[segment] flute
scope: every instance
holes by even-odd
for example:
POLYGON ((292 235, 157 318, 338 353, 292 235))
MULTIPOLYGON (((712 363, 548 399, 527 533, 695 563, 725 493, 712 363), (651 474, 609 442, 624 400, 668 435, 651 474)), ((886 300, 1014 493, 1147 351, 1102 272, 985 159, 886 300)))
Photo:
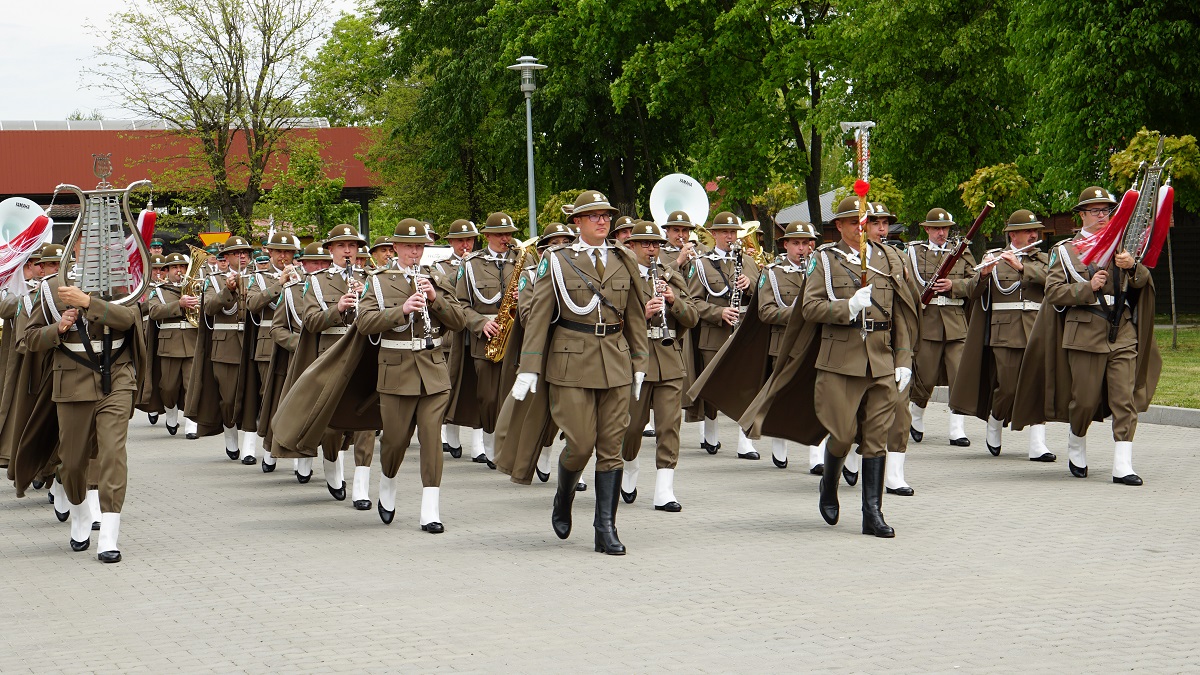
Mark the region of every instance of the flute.
MULTIPOLYGON (((981 263, 973 268, 973 271, 978 271, 997 262, 1000 258, 998 256, 994 258, 985 258, 984 262, 981 263)), ((1016 249, 1011 251, 1014 255, 1018 255, 1027 251, 1035 247, 1042 242, 1036 241, 1019 249, 1016 249)), ((1001 251, 1002 254, 1005 251, 1001 251)))

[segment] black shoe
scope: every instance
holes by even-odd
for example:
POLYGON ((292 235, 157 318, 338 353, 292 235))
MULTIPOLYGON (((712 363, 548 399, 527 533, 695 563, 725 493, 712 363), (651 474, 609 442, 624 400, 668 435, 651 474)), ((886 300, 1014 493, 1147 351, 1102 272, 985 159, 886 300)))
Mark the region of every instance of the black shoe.
POLYGON ((822 517, 828 524, 833 525, 838 523, 840 512, 840 507, 837 496, 837 492, 845 458, 833 456, 827 449, 824 458, 824 469, 819 486, 819 511, 822 517))
POLYGON ((1001 446, 993 446, 985 442, 985 446, 986 444, 988 450, 992 456, 999 456, 1001 452, 1001 446))
MULTIPOLYGON (((165 426, 167 431, 170 435, 175 436, 180 428, 179 424, 173 426, 168 424, 165 426)), ((119 551, 118 556, 119 558, 119 551)))
POLYGON ((485 453, 481 453, 473 457, 472 458, 472 462, 477 463, 488 463, 485 453))
POLYGON ((1050 463, 1055 462, 1057 458, 1055 454, 1047 452, 1037 457, 1030 457, 1029 461, 1050 463))
POLYGON ((248 466, 253 465, 257 463, 257 459, 253 456, 247 455, 241 459, 241 463, 248 466))
POLYGON ((560 462, 557 474, 557 486, 552 508, 552 527, 558 538, 565 539, 569 537, 572 527, 572 516, 571 509, 582 471, 573 472, 565 469, 560 462))
POLYGON ((159 418, 159 414, 152 414, 148 413, 148 419, 151 425, 156 425, 159 418))
POLYGON ((190 432, 185 434, 185 438, 189 440, 197 440, 199 436, 195 433, 190 432))
POLYGON ((91 527, 92 531, 98 531, 102 528, 99 521, 93 521, 92 525, 91 527))
POLYGON ((863 458, 862 463, 863 484, 862 489, 863 521, 862 533, 882 538, 893 538, 895 534, 894 529, 885 523, 881 509, 884 480, 885 457, 863 458))
POLYGON ((264 460, 261 465, 261 469, 263 473, 269 473, 273 472, 276 468, 277 462, 268 464, 264 460))
POLYGON ((900 496, 913 496, 915 492, 912 487, 906 486, 894 489, 890 488, 886 488, 886 494, 894 494, 900 496))
POLYGON ((54 495, 52 492, 48 492, 48 503, 53 504, 54 504, 54 495))
POLYGON ((495 470, 498 468, 497 467, 494 461, 490 460, 486 460, 487 467, 491 470, 495 470))
POLYGON ((788 465, 788 461, 786 458, 782 461, 775 457, 772 452, 772 460, 774 465, 778 468, 782 469, 786 469, 788 465))
POLYGON ((227 447, 225 451, 230 460, 234 460, 235 461, 239 459, 240 453, 239 449, 230 450, 227 447))
POLYGON ((1069 468, 1070 472, 1074 477, 1081 478, 1086 478, 1088 474, 1088 466, 1080 467, 1076 466, 1069 459, 1069 468))
POLYGON ((630 504, 636 500, 637 496, 637 490, 636 488, 631 492, 625 492, 622 488, 621 492, 621 496, 625 503, 630 504))
POLYGON ((1123 477, 1113 477, 1113 484, 1122 484, 1132 486, 1139 486, 1143 485, 1142 479, 1136 474, 1130 474, 1123 477))
POLYGON ((377 506, 377 510, 382 522, 386 525, 390 525, 393 521, 395 513, 395 510, 386 510, 383 508, 381 502, 377 506))
POLYGON ((338 501, 344 501, 346 498, 346 482, 343 480, 340 487, 336 489, 327 484, 327 489, 333 498, 338 501))
POLYGON ((756 451, 753 451, 745 453, 737 453, 737 457, 740 459, 753 460, 759 460, 761 455, 756 451))
POLYGON ((461 458, 462 454, 462 447, 455 447, 451 446, 447 443, 443 443, 443 452, 449 453, 452 458, 461 458))
POLYGON ((31 483, 31 487, 36 490, 40 490, 46 485, 46 481, 42 479, 34 479, 31 483))
POLYGON ((610 555, 626 555, 626 548, 619 540, 615 520, 618 504, 618 494, 623 473, 623 469, 616 469, 611 471, 595 473, 596 497, 596 506, 594 523, 595 533, 595 550, 610 555))
POLYGON ((654 429, 645 429, 641 432, 643 437, 653 437, 657 434, 654 429))
POLYGON ((587 490, 587 485, 584 481, 579 481, 576 486, 575 490, 578 492, 583 492, 587 490))
POLYGON ((550 476, 549 472, 544 473, 535 467, 535 472, 540 482, 548 482, 550 476))
POLYGON ((66 522, 69 517, 69 511, 61 513, 55 510, 55 515, 59 522, 66 522))
POLYGON ((656 510, 670 512, 680 512, 682 508, 681 504, 675 500, 662 505, 655 505, 654 508, 656 510))
POLYGON ((810 468, 809 472, 810 474, 820 476, 824 474, 824 463, 818 464, 810 468))
POLYGON ((948 443, 952 446, 961 447, 968 447, 972 444, 968 438, 959 438, 957 439, 950 439, 948 443))
POLYGON ((718 452, 721 447, 721 443, 717 442, 715 445, 711 445, 706 442, 702 440, 701 443, 701 448, 707 451, 709 455, 714 455, 718 452))
POLYGON ((98 554, 98 560, 103 563, 117 563, 121 561, 121 552, 113 550, 115 551, 106 551, 98 554))
POLYGON ((301 475, 298 471, 294 471, 294 474, 299 484, 307 484, 310 480, 312 476, 311 470, 307 475, 301 475))
POLYGON ((372 507, 372 502, 369 500, 355 500, 353 503, 354 509, 362 511, 369 511, 372 507))
POLYGON ((71 538, 70 544, 72 551, 78 552, 83 551, 89 548, 90 544, 90 539, 87 539, 81 542, 78 542, 72 539, 71 538))
POLYGON ((426 532, 433 534, 438 534, 444 532, 444 527, 442 523, 436 521, 423 525, 421 525, 421 529, 426 532))
POLYGON ((859 472, 852 472, 845 468, 844 463, 841 469, 842 475, 845 480, 847 485, 852 487, 857 484, 859 476, 859 472))
POLYGON ((914 427, 910 426, 910 435, 913 441, 919 443, 923 440, 924 433, 920 431, 917 431, 914 427))

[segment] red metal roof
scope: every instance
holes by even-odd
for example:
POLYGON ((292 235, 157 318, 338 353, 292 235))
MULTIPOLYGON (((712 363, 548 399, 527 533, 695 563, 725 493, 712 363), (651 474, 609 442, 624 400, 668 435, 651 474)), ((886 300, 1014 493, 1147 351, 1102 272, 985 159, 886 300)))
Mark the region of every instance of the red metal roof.
MULTIPOLYGON (((163 131, 96 130, 0 130, 0 195, 47 195, 60 183, 74 184, 84 189, 92 189, 98 182, 92 172, 92 153, 112 153, 113 174, 108 181, 121 187, 133 181, 158 175, 169 169, 177 169, 187 165, 186 155, 199 141, 163 131)), ((288 133, 317 139, 323 146, 327 175, 331 178, 344 177, 346 188, 367 188, 379 186, 378 178, 355 156, 366 151, 370 144, 370 129, 354 127, 292 130, 288 133)), ((234 139, 231 164, 245 158, 245 143, 239 136, 234 139)), ((277 151, 268 167, 267 176, 286 164, 286 156, 277 151)))

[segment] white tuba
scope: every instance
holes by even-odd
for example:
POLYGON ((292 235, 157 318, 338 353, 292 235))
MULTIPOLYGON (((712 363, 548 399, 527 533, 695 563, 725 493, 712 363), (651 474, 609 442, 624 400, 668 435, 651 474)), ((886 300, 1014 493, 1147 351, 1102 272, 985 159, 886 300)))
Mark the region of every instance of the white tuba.
POLYGON ((709 212, 709 201, 703 185, 695 179, 682 173, 673 173, 658 180, 652 189, 649 202, 651 213, 655 222, 661 226, 666 222, 671 212, 681 210, 686 212, 693 223, 699 228, 706 223, 709 212))

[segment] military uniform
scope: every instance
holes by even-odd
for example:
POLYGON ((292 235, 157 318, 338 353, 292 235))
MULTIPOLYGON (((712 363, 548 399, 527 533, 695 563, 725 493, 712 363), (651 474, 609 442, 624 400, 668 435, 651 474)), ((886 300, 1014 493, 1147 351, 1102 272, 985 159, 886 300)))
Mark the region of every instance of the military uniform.
MULTIPOLYGON (((631 401, 630 424, 625 434, 622 452, 624 467, 621 490, 626 503, 634 502, 640 465, 639 454, 650 412, 654 411, 656 448, 655 459, 656 479, 653 503, 655 510, 679 512, 683 508, 673 493, 674 475, 679 456, 679 431, 682 418, 682 400, 686 371, 683 352, 686 331, 697 326, 699 316, 688 297, 684 278, 672 267, 664 265, 657 257, 650 262, 657 267, 653 275, 670 286, 674 299, 664 312, 657 312, 647 319, 648 353, 645 383, 640 397, 631 401)), ((640 301, 644 306, 658 292, 653 288, 651 269, 638 263, 640 276, 636 281, 640 301)), ((644 220, 635 227, 629 241, 666 241, 657 225, 644 220)))
MULTIPOLYGON (((169 432, 173 434, 172 428, 178 429, 178 414, 186 399, 186 388, 191 376, 196 345, 196 327, 187 321, 180 303, 183 285, 164 282, 153 287, 147 302, 149 320, 154 322, 157 334, 155 350, 158 361, 158 381, 153 385, 158 387, 159 395, 166 410, 165 424, 169 432)), ((179 264, 186 265, 186 260, 179 254, 173 254, 167 258, 167 265, 179 264)), ((194 422, 186 421, 185 434, 193 431, 194 422)))
MULTIPOLYGON (((316 356, 320 356, 347 333, 355 318, 353 310, 344 313, 338 309, 338 301, 351 289, 351 280, 363 285, 367 275, 360 269, 353 269, 353 257, 350 268, 346 267, 347 260, 334 260, 327 270, 309 275, 308 283, 304 291, 301 312, 304 330, 315 335, 317 341, 316 356)), ((349 443, 353 441, 355 462, 354 491, 361 495, 369 484, 369 470, 374 453, 375 435, 371 431, 345 432, 330 430, 324 436, 321 442, 326 481, 331 495, 340 501, 346 498, 342 452, 349 443)), ((330 244, 337 241, 361 241, 359 233, 348 225, 337 225, 323 243, 327 250, 330 244)), ((354 499, 354 506, 360 510, 370 510, 369 500, 363 505, 364 499, 354 499)))
MULTIPOLYGON (((620 450, 629 421, 631 385, 638 389, 647 370, 648 348, 644 310, 636 291, 637 267, 628 250, 601 243, 595 247, 585 242, 581 240, 569 246, 551 248, 540 263, 529 321, 525 329, 518 376, 512 393, 521 400, 542 374, 548 390, 551 416, 566 436, 566 448, 561 454, 552 523, 559 538, 569 537, 571 523, 570 510, 577 482, 594 450, 596 457, 596 550, 621 555, 626 550, 617 538, 615 519, 622 468, 620 450)), ((587 218, 592 214, 617 213, 602 193, 586 190, 576 199, 571 218, 587 218)))
MULTIPOLYGON (((736 260, 739 255, 743 273, 749 280, 751 285, 742 291, 739 312, 745 313, 750 307, 759 277, 759 270, 752 257, 745 253, 737 254, 714 247, 713 251, 699 256, 688 271, 688 293, 699 315, 697 348, 699 352, 701 369, 708 366, 735 329, 723 320, 723 309, 730 307, 730 299, 735 291, 733 287, 736 277, 736 260)), ((720 447, 715 409, 706 404, 698 404, 701 408, 703 423, 701 447, 711 454, 715 454, 720 447)), ((731 213, 723 212, 715 217, 708 229, 739 229, 742 221, 731 213)), ((739 430, 738 457, 758 460, 758 453, 743 431, 739 430)))
MULTIPOLYGON (((451 391, 457 390, 459 377, 462 370, 467 337, 465 331, 451 331, 443 336, 442 346, 451 378, 451 391)), ((447 422, 442 425, 442 451, 450 453, 452 457, 457 458, 462 456, 461 427, 457 424, 447 422)), ((450 256, 433 264, 432 268, 444 277, 453 281, 458 279, 460 269, 466 256, 460 257, 452 252, 450 256)), ((465 219, 458 219, 451 223, 445 239, 475 239, 480 235, 473 221, 465 219)), ((483 452, 482 429, 473 429, 473 448, 477 449, 476 455, 483 452)))
MULTIPOLYGON (((419 291, 416 278, 410 270, 392 269, 372 275, 361 303, 357 323, 360 332, 378 337, 378 379, 379 405, 384 427, 381 442, 382 473, 378 506, 380 518, 390 524, 395 512, 396 477, 415 428, 418 434, 423 491, 420 525, 426 532, 439 533, 444 530, 440 517, 439 502, 443 460, 439 432, 450 397, 451 384, 445 353, 441 348, 444 330, 461 330, 464 325, 462 311, 454 296, 453 283, 436 271, 432 275, 436 298, 427 304, 428 326, 421 312, 405 314, 404 303, 419 291)), ((406 218, 397 225, 394 243, 425 243, 421 236, 406 218)))
MULTIPOLYGON (((470 355, 470 362, 464 362, 462 369, 473 368, 476 387, 475 397, 478 407, 478 420, 483 431, 484 455, 474 457, 477 462, 485 460, 494 469, 494 440, 495 426, 508 377, 503 363, 495 363, 486 358, 485 351, 488 339, 483 332, 489 321, 497 320, 497 312, 513 275, 521 272, 516 267, 517 253, 511 250, 500 252, 485 249, 467 256, 460 267, 456 282, 456 294, 466 317, 466 332, 463 337, 470 355)), ((481 234, 516 232, 511 219, 504 213, 492 213, 481 234)))
MULTIPOLYGON (((253 360, 259 373, 259 395, 260 407, 263 394, 267 387, 270 365, 275 342, 271 336, 275 314, 281 303, 283 288, 289 281, 281 269, 274 267, 268 256, 267 270, 254 272, 249 284, 246 303, 248 320, 257 326, 257 337, 253 355, 253 360)), ((299 240, 294 234, 273 232, 264 243, 264 248, 296 252, 300 251, 299 240)), ((269 419, 261 419, 261 415, 256 434, 248 435, 243 460, 243 464, 253 464, 260 438, 267 438, 269 419)), ((264 445, 263 472, 271 472, 275 464, 268 446, 264 445)))
MULTIPOLYGON (((945 277, 951 281, 951 291, 936 294, 929 304, 921 308, 920 344, 916 356, 911 395, 911 437, 919 443, 925 434, 923 416, 934 386, 949 385, 957 372, 967 333, 967 322, 964 299, 970 295, 974 285, 974 258, 966 251, 945 277)), ((943 261, 955 248, 949 241, 940 246, 928 241, 908 243, 907 252, 916 283, 921 287, 934 278, 943 261)), ((971 444, 965 433, 963 416, 952 412, 949 425, 949 440, 951 445, 965 447, 971 444)), ((955 223, 952 215, 943 209, 936 208, 929 211, 922 225, 926 227, 953 227, 955 223)))
MULTIPOLYGON (((211 345, 209 353, 201 356, 209 361, 216 381, 219 400, 220 419, 224 434, 226 453, 233 460, 239 459, 241 448, 247 445, 244 432, 239 432, 244 401, 238 386, 240 381, 239 372, 243 359, 243 336, 245 329, 245 297, 240 297, 240 291, 231 290, 226 284, 226 275, 212 274, 206 278, 200 295, 203 318, 211 332, 211 345)), ((222 250, 222 256, 252 249, 242 237, 230 236, 222 250)), ((188 413, 192 412, 197 406, 187 405, 188 413)), ((246 278, 244 286, 249 286, 246 278)), ((237 274, 250 274, 244 271, 237 274)))

